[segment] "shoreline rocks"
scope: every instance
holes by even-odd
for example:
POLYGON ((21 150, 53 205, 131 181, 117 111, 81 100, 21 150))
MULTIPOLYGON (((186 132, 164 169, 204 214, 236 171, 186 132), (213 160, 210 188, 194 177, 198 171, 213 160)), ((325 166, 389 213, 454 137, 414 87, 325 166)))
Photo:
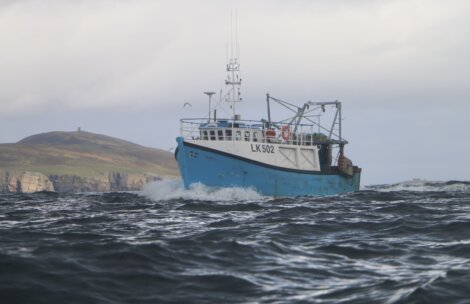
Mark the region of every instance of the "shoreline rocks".
POLYGON ((150 174, 133 174, 114 172, 94 176, 86 177, 71 175, 51 175, 47 176, 41 173, 28 171, 21 172, 5 171, 0 171, 0 193, 30 193, 42 191, 69 192, 67 193, 84 192, 97 192, 120 191, 141 191, 146 184, 155 181, 162 179, 158 176, 150 174))

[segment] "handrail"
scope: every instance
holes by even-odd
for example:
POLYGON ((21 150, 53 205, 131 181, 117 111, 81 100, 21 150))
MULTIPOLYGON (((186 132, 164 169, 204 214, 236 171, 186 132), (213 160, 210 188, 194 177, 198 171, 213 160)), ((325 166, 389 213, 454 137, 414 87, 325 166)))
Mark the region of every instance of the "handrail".
POLYGON ((283 135, 280 129, 284 129, 291 127, 286 122, 271 122, 271 128, 267 128, 265 121, 255 120, 246 120, 218 119, 214 122, 209 122, 203 118, 185 118, 180 120, 180 133, 183 138, 197 140, 210 140, 220 141, 235 140, 262 143, 270 143, 287 144, 309 146, 313 145, 334 144, 347 144, 346 140, 339 140, 328 138, 328 136, 314 131, 316 126, 313 124, 298 124, 295 131, 291 129, 283 135), (265 134, 267 130, 272 130, 269 135, 265 134), (273 136, 273 130, 275 135, 273 136))

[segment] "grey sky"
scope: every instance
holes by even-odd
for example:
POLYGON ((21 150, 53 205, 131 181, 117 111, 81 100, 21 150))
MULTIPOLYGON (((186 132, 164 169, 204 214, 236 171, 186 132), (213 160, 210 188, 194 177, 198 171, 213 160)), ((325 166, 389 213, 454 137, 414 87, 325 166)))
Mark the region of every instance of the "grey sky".
POLYGON ((240 59, 243 77, 242 93, 245 101, 239 111, 245 119, 265 117, 264 100, 266 93, 294 103, 338 99, 343 102, 345 135, 350 142, 346 152, 353 161, 364 168, 363 179, 366 184, 400 181, 417 177, 432 180, 469 179, 470 165, 464 160, 470 149, 469 136, 470 58, 470 0, 437 1, 433 0, 291 1, 201 1, 22 0, 0 2, 0 142, 15 142, 28 135, 55 130, 73 130, 79 126, 88 131, 119 137, 141 144, 165 149, 174 146, 180 117, 205 116, 207 105, 204 90, 220 91, 225 75, 226 44, 230 39, 230 11, 237 9, 239 16, 240 59), (193 108, 182 108, 184 102, 192 102, 193 108))

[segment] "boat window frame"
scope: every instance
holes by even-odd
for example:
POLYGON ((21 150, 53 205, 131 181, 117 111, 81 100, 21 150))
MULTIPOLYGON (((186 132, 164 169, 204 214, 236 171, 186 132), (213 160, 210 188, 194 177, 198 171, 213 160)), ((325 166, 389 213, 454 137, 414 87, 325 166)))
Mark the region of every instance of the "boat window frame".
POLYGON ((226 129, 225 132, 225 136, 226 140, 232 140, 232 130, 230 129, 226 129))
POLYGON ((251 141, 251 132, 248 130, 247 129, 244 133, 244 141, 251 141))
POLYGON ((242 137, 241 130, 236 130, 235 133, 235 140, 237 141, 241 141, 242 137))
POLYGON ((210 139, 211 141, 215 141, 217 140, 215 130, 210 130, 209 133, 210 139))

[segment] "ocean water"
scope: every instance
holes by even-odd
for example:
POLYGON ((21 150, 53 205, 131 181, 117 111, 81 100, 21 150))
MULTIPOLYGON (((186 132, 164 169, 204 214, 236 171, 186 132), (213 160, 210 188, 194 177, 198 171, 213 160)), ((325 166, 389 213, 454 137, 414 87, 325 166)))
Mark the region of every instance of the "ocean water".
POLYGON ((359 192, 347 195, 313 198, 268 198, 246 189, 225 189, 214 191, 199 185, 186 192, 178 181, 166 181, 150 184, 142 193, 66 194, 48 193, 0 195, 0 303, 470 303, 470 182, 429 182, 416 180, 400 184, 370 186, 359 192))

